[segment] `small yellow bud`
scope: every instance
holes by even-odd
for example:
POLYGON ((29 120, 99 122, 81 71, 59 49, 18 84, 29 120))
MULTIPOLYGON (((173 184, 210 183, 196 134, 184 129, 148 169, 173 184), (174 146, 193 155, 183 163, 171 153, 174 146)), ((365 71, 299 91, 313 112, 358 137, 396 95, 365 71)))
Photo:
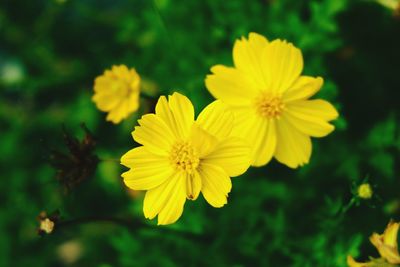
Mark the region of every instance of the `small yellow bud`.
POLYGON ((373 191, 370 185, 371 184, 365 183, 359 186, 357 190, 358 196, 363 199, 370 199, 372 197, 373 193, 373 191))
POLYGON ((54 229, 55 223, 48 218, 46 218, 40 221, 40 223, 39 230, 45 232, 47 234, 48 234, 52 233, 54 229))

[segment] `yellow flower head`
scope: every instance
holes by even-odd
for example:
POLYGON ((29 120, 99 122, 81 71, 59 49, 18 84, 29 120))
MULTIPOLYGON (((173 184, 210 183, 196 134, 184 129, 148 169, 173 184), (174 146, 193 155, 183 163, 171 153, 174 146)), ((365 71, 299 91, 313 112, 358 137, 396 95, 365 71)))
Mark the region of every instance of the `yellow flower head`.
POLYGON ((370 238, 370 242, 376 247, 381 257, 382 258, 377 259, 373 259, 369 262, 363 263, 356 262, 351 256, 348 256, 347 261, 349 267, 374 267, 395 266, 396 264, 400 264, 400 257, 398 249, 397 239, 400 223, 390 222, 386 228, 383 234, 373 233, 370 238))
POLYGON ((153 219, 158 215, 158 224, 168 224, 173 223, 181 216, 186 199, 195 200, 201 192, 208 203, 214 207, 221 207, 227 203, 227 196, 232 187, 230 177, 238 176, 246 171, 250 164, 250 150, 245 142, 236 137, 230 137, 234 122, 232 113, 219 101, 214 101, 203 110, 195 122, 193 106, 189 99, 179 93, 175 93, 167 99, 164 95, 159 98, 154 114, 146 114, 139 120, 139 124, 132 133, 134 140, 142 145, 127 152, 121 159, 121 163, 131 169, 122 174, 125 184, 133 190, 146 190, 143 209, 146 218, 153 219))
POLYGON ((94 95, 92 99, 95 103, 98 109, 108 113, 106 120, 116 124, 138 109, 139 105, 140 83, 140 78, 135 69, 128 69, 128 67, 124 65, 120 65, 118 66, 112 66, 111 70, 106 70, 103 75, 99 76, 95 79, 94 90, 94 95))
POLYGON ((363 183, 358 187, 357 192, 358 197, 362 198, 363 199, 370 199, 372 197, 373 193, 373 191, 370 184, 368 183, 363 183))
POLYGON ((278 39, 270 42, 264 37, 255 33, 250 33, 248 39, 243 38, 236 41, 233 50, 233 58, 235 67, 229 67, 218 65, 211 68, 212 75, 208 75, 205 82, 208 89, 215 98, 220 99, 231 107, 235 114, 235 126, 233 130, 234 135, 245 138, 252 147, 252 166, 261 166, 267 164, 273 156, 280 162, 292 168, 298 167, 308 163, 312 150, 310 137, 324 137, 335 129, 329 122, 338 116, 336 109, 328 102, 320 99, 312 100, 307 99, 318 92, 323 83, 323 78, 317 77, 301 76, 303 61, 301 51, 290 43, 278 39))

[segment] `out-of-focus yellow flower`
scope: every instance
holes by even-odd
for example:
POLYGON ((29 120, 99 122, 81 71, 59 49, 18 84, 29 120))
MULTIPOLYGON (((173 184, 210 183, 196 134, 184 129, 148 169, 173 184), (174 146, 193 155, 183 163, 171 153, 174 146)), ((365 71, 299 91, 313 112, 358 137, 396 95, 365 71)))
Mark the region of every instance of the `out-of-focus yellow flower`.
POLYGON ((310 136, 315 137, 321 137, 325 136, 334 130, 334 126, 327 122, 337 118, 338 114, 335 108, 329 102, 319 99, 311 100, 307 99, 319 91, 323 83, 323 79, 319 77, 300 76, 303 69, 303 60, 301 51, 290 43, 278 39, 270 42, 263 36, 251 32, 248 39, 244 38, 236 41, 233 50, 233 58, 235 67, 228 67, 221 65, 216 65, 211 68, 212 75, 208 75, 205 82, 208 89, 215 98, 220 99, 231 107, 235 114, 235 120, 234 135, 245 138, 252 147, 252 166, 261 166, 267 164, 273 156, 280 162, 292 168, 296 168, 309 162, 312 148, 310 136))
POLYGON ((359 197, 363 199, 370 199, 372 197, 373 193, 373 191, 370 184, 368 183, 364 183, 360 185, 357 190, 358 197, 359 197))
POLYGON ((376 2, 385 7, 395 12, 399 12, 400 10, 400 0, 376 0, 376 2))
POLYGON ((370 238, 370 242, 376 247, 381 257, 382 258, 377 259, 373 259, 369 262, 363 263, 356 262, 351 256, 348 255, 347 262, 350 267, 386 267, 395 266, 396 264, 400 264, 400 257, 398 249, 397 238, 400 224, 398 223, 390 222, 386 228, 383 234, 373 233, 370 238))
POLYGON ((195 122, 193 106, 189 99, 179 93, 175 93, 167 99, 164 95, 159 98, 154 114, 146 114, 139 120, 139 124, 132 133, 134 140, 142 145, 127 152, 121 159, 121 163, 131 169, 122 174, 125 184, 130 188, 136 190, 146 190, 143 209, 146 218, 153 219, 158 215, 158 224, 161 225, 174 223, 181 216, 186 199, 196 200, 201 192, 208 203, 214 207, 223 207, 227 202, 227 198, 232 186, 230 177, 238 176, 246 171, 250 164, 250 150, 245 141, 237 137, 230 137, 234 122, 233 114, 219 101, 214 101, 203 110, 195 122))
POLYGON ((134 68, 128 69, 128 67, 124 65, 117 66, 112 66, 111 70, 106 70, 103 75, 99 76, 95 79, 94 90, 94 95, 92 99, 95 103, 98 109, 108 113, 106 120, 117 124, 139 108, 140 82, 140 77, 134 68))
POLYGON ((390 222, 387 227, 383 234, 373 233, 371 237, 370 236, 370 241, 377 249, 382 258, 386 259, 389 263, 396 264, 400 264, 400 257, 398 249, 397 238, 400 224, 398 223, 390 222))

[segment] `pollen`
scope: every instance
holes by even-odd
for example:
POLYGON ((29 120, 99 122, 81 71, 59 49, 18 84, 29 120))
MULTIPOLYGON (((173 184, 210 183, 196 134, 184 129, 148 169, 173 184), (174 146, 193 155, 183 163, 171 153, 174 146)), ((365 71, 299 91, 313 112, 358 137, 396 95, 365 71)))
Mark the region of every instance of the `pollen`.
POLYGON ((255 104, 257 111, 257 113, 261 116, 265 118, 279 118, 281 114, 285 107, 285 106, 280 96, 277 96, 263 93, 261 96, 256 99, 255 104))
POLYGON ((200 160, 198 155, 196 151, 192 145, 188 142, 177 142, 172 148, 170 156, 170 160, 175 169, 180 171, 184 171, 188 173, 192 173, 195 171, 199 164, 200 160))

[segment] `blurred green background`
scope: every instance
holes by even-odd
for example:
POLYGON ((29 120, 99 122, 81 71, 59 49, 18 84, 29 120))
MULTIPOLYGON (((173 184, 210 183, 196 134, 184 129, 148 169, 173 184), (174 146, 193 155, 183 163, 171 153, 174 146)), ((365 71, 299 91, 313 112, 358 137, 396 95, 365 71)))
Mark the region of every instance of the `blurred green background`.
POLYGON ((374 230, 381 233, 390 219, 400 220, 400 86, 400 16, 377 1, 323 0, 263 0, 244 1, 124 0, 1 0, 0 5, 0 204, 0 266, 272 266, 319 267, 344 266, 347 253, 362 259, 378 255, 367 239, 374 230), (204 87, 204 78, 213 64, 232 64, 231 53, 234 40, 252 31, 262 33, 270 39, 285 38, 302 49, 305 61, 305 74, 325 77, 325 84, 318 96, 331 101, 340 111, 341 116, 335 123, 337 130, 326 138, 313 140, 313 153, 310 164, 297 170, 292 170, 273 161, 263 168, 252 168, 245 175, 234 179, 228 205, 221 209, 211 208, 201 197, 195 202, 187 202, 183 216, 175 225, 154 228, 155 222, 146 222, 142 214, 142 193, 127 191, 119 175, 126 169, 111 160, 100 161, 95 173, 67 192, 56 178, 56 171, 48 162, 54 149, 66 152, 62 128, 63 123, 70 134, 82 138, 84 133, 79 124, 84 122, 97 139, 96 154, 100 159, 117 159, 135 145, 130 134, 139 116, 154 109, 154 101, 142 99, 141 110, 119 125, 109 124, 91 101, 94 78, 114 64, 125 64, 136 69, 147 82, 154 83, 163 95, 177 90, 191 98, 198 112, 213 99, 204 87), (38 237, 36 216, 42 211, 52 212, 59 209, 63 221, 92 216, 142 220, 144 225, 101 222, 68 224, 49 235, 38 237), (374 188, 374 197, 369 200, 359 200, 354 194, 355 187, 367 180, 374 188))

